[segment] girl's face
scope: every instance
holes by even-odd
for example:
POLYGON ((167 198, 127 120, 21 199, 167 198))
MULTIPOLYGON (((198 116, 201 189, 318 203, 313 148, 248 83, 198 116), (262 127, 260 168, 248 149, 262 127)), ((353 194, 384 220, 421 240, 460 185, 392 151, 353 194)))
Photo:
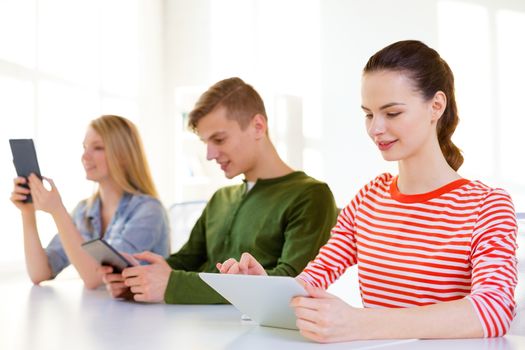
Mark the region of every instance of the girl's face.
MULTIPOLYGON (((441 114, 436 108, 435 98, 425 101, 420 92, 415 90, 413 83, 405 73, 395 71, 383 70, 364 74, 362 81, 362 108, 366 116, 366 126, 368 134, 381 152, 384 159, 390 161, 396 161, 408 159, 424 152, 433 141, 437 142, 436 124, 441 114)), ((443 93, 438 93, 440 97, 444 97, 443 93)))
POLYGON ((83 143, 84 151, 81 158, 86 174, 86 178, 89 180, 99 182, 102 180, 109 178, 109 172, 107 164, 104 144, 102 139, 98 133, 90 127, 89 127, 86 133, 85 138, 83 143))

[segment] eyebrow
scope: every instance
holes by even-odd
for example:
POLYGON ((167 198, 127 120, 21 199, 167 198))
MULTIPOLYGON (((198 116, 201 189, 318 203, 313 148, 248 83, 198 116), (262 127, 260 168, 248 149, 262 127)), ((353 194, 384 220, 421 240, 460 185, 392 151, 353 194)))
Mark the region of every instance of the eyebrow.
POLYGON ((222 136, 225 136, 223 135, 227 133, 224 131, 219 131, 217 132, 216 132, 211 135, 206 139, 200 138, 202 142, 207 142, 207 140, 208 140, 222 136))
MULTIPOLYGON (((393 102, 386 104, 380 107, 380 110, 383 110, 390 107, 400 105, 405 105, 405 103, 396 102, 393 102)), ((361 108, 365 110, 370 111, 370 109, 362 105, 361 108)))
POLYGON ((96 140, 98 141, 94 141, 89 143, 84 142, 81 144, 85 147, 86 146, 92 145, 93 146, 104 146, 104 143, 102 141, 96 140))

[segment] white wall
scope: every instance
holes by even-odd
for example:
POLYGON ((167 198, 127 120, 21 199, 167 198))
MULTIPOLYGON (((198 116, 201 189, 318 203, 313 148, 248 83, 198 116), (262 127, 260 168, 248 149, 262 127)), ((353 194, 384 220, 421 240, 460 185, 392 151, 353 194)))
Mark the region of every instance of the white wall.
POLYGON ((331 187, 340 206, 347 204, 360 188, 378 174, 385 171, 396 171, 395 165, 384 162, 376 148, 368 138, 364 125, 364 114, 360 108, 361 102, 360 86, 362 69, 370 56, 383 47, 398 40, 417 39, 435 47, 437 39, 437 22, 435 1, 384 1, 380 0, 364 1, 347 1, 330 0, 321 2, 322 33, 321 37, 322 47, 322 99, 323 110, 322 117, 327 136, 324 140, 324 156, 326 160, 326 180, 331 187))
MULTIPOLYGON (((11 137, 35 137, 43 143, 38 149, 42 167, 57 180, 69 209, 93 187, 85 181, 79 160, 85 124, 100 113, 120 113, 137 122, 142 133, 156 183, 166 206, 178 200, 206 198, 219 186, 228 183, 216 165, 204 160, 205 149, 195 136, 185 132, 180 112, 191 109, 192 101, 211 84, 222 78, 238 75, 261 92, 268 108, 273 138, 284 157, 330 185, 340 206, 345 205, 362 185, 382 171, 396 171, 395 164, 386 164, 366 135, 360 104, 360 83, 361 69, 370 55, 393 41, 410 38, 422 40, 439 51, 455 71, 461 120, 454 140, 465 153, 466 161, 461 174, 509 189, 520 211, 525 209, 525 168, 520 143, 525 117, 520 102, 523 92, 525 52, 525 2, 518 0, 417 1, 359 0, 143 0, 79 1, 73 5, 67 0, 3 0, 0 4, 0 116, 2 122, 15 119, 19 123, 7 123, 0 131, 2 169, 1 208, 6 218, 10 239, 1 245, 0 260, 21 257, 20 225, 16 211, 8 201, 13 175, 7 139, 11 137), (51 15, 57 6, 63 11, 58 20, 35 21, 37 16, 51 15), (303 114, 301 122, 283 121, 287 109, 303 114), (300 152, 287 144, 304 145, 302 162, 293 159, 300 152), (187 176, 187 163, 200 174, 196 178, 187 176), (57 129, 65 134, 59 141, 53 136, 57 129), (294 108, 282 108, 284 101, 293 101, 294 108), (46 71, 42 58, 52 70, 46 71)), ((49 220, 44 234, 44 242, 55 232, 49 220)))
MULTIPOLYGON (((166 13, 167 90, 169 113, 175 116, 176 108, 171 105, 173 91, 182 86, 198 87, 202 91, 217 80, 234 75, 239 75, 261 92, 270 110, 270 122, 275 122, 274 96, 290 94, 303 100, 303 139, 275 140, 286 159, 285 143, 305 144, 303 164, 306 171, 331 185, 339 206, 345 205, 362 185, 383 171, 396 172, 396 164, 385 163, 365 134, 363 115, 360 109, 360 88, 361 70, 369 57, 379 49, 397 40, 418 39, 437 49, 452 67, 456 77, 457 97, 461 121, 453 139, 464 152, 465 162, 459 173, 468 178, 481 179, 490 185, 504 187, 512 193, 518 208, 525 208, 525 183, 518 174, 525 170, 525 162, 515 162, 518 148, 514 142, 519 136, 521 111, 514 94, 521 88, 520 77, 525 77, 520 58, 524 56, 523 41, 525 30, 518 20, 525 14, 525 2, 513 0, 428 0, 424 1, 410 0, 395 1, 383 0, 360 1, 324 0, 297 1, 293 0, 234 0, 218 1, 202 0, 191 2, 181 1, 167 1, 166 13), (509 15, 504 11, 514 11, 509 15)), ((203 191, 207 193, 220 184, 221 172, 214 172, 212 178, 217 179, 203 191)), ((213 172, 213 165, 205 171, 213 172)))
MULTIPOLYGON (((284 158, 299 167, 303 164, 303 149, 293 149, 289 144, 306 145, 308 155, 314 159, 322 159, 319 144, 322 137, 322 123, 320 119, 320 21, 318 0, 293 0, 289 1, 263 0, 241 0, 209 1, 200 0, 195 2, 181 1, 168 1, 165 14, 166 30, 167 96, 168 113, 174 118, 177 126, 181 126, 181 110, 187 112, 191 109, 190 96, 197 97, 216 81, 237 75, 254 86, 263 96, 269 114, 270 134, 284 158), (303 139, 292 142, 286 138, 294 133, 303 139), (299 8, 301 15, 291 18, 290 14, 295 13, 299 8), (299 123, 293 123, 293 116, 302 118, 299 123), (288 115, 292 118, 283 122, 288 115)), ((175 156, 177 167, 185 168, 184 162, 197 163, 209 180, 196 178, 184 179, 184 170, 174 178, 177 183, 173 197, 177 200, 185 199, 208 198, 217 187, 228 183, 216 165, 204 159, 205 147, 194 137, 177 131, 174 135, 176 148, 175 156), (187 160, 188 154, 194 155, 198 159, 187 160)), ((320 173, 321 166, 314 165, 310 171, 320 173)))
POLYGON ((322 37, 323 119, 329 138, 325 138, 326 179, 334 191, 339 204, 344 204, 368 179, 385 170, 396 171, 395 164, 386 164, 365 134, 363 114, 360 110, 360 82, 361 70, 368 58, 379 49, 397 40, 418 39, 437 49, 454 71, 460 120, 454 140, 463 151, 465 162, 459 172, 469 179, 479 179, 490 185, 504 187, 513 195, 517 210, 525 210, 525 182, 522 175, 525 164, 521 155, 519 141, 525 115, 521 110, 517 94, 523 95, 522 81, 525 77, 523 62, 525 58, 525 1, 472 0, 468 1, 344 1, 322 1, 322 37))
MULTIPOLYGON (((4 232, 0 247, 0 261, 22 260, 23 256, 21 222, 19 212, 9 201, 15 173, 7 140, 11 138, 34 138, 42 174, 54 179, 68 210, 72 210, 78 201, 91 195, 94 186, 86 180, 81 164, 82 143, 88 122, 102 114, 116 114, 125 116, 138 124, 159 190, 164 193, 171 182, 168 175, 171 167, 167 160, 171 151, 165 146, 165 140, 170 138, 170 130, 163 126, 170 121, 165 112, 164 100, 163 31, 163 2, 159 0, 77 0, 1 0, 0 5, 0 139, 0 161, 2 165, 0 175, 0 209, 4 232)), ((38 225, 41 239, 44 246, 57 231, 49 215, 38 213, 38 225)))

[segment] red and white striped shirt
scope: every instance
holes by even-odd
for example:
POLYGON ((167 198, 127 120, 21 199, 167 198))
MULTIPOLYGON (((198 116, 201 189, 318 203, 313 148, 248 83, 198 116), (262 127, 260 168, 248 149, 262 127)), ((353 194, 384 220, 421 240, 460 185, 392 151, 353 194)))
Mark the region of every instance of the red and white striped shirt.
POLYGON ((512 201, 504 190, 490 188, 480 182, 460 179, 429 193, 414 195, 402 195, 397 188, 397 178, 389 174, 382 174, 363 188, 340 214, 327 244, 322 247, 318 255, 298 277, 312 285, 326 288, 338 278, 350 266, 358 264, 360 292, 365 307, 384 307, 395 308, 420 306, 466 298, 470 299, 483 326, 485 337, 501 336, 506 333, 514 316, 514 290, 517 282, 516 243, 517 225, 512 201))

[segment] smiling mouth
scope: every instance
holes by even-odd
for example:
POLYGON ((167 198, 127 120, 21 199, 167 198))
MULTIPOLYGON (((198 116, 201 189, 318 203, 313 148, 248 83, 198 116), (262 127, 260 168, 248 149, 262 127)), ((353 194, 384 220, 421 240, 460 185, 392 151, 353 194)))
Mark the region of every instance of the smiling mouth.
POLYGON ((227 168, 230 163, 229 161, 227 162, 219 163, 220 166, 223 171, 227 168))
POLYGON ((390 149, 397 140, 392 140, 394 141, 383 141, 377 142, 378 148, 382 151, 390 149))

